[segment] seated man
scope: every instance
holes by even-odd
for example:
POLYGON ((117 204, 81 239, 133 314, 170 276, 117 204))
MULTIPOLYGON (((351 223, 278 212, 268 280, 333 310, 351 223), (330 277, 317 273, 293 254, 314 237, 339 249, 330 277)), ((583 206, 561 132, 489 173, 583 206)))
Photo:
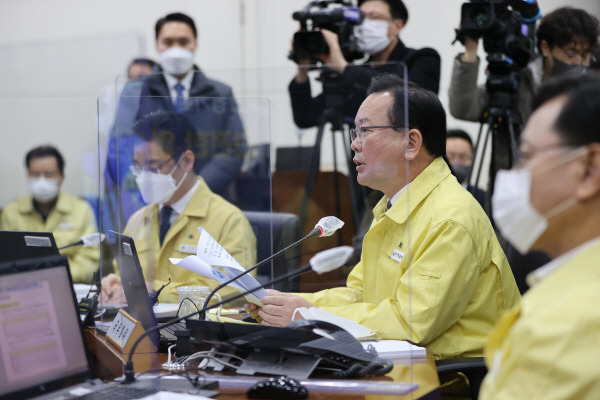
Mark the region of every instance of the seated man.
POLYGON ((600 271, 598 264, 600 251, 600 77, 580 76, 575 78, 555 79, 540 89, 533 106, 534 110, 521 137, 519 167, 510 171, 499 171, 496 180, 496 190, 492 198, 494 219, 503 235, 522 253, 531 249, 544 250, 553 258, 551 262, 529 274, 528 282, 533 287, 524 295, 522 305, 504 317, 491 338, 485 353, 489 371, 482 385, 480 399, 600 399, 600 347, 597 342, 600 335, 600 271))
MULTIPOLYGON (((6 206, 0 217, 0 229, 5 230, 36 231, 48 231, 52 232, 58 247, 64 246, 79 241, 81 237, 98 231, 93 210, 86 201, 60 190, 64 179, 64 159, 57 149, 48 145, 37 147, 29 151, 24 159, 27 170, 31 195, 24 197, 6 206)), ((98 246, 92 247, 72 246, 61 252, 68 257, 73 283, 91 283, 95 272, 99 269, 100 251, 98 246)))
POLYGON ((488 218, 476 201, 455 179, 444 159, 446 139, 446 115, 440 102, 434 92, 411 86, 406 94, 401 80, 391 75, 382 75, 373 79, 368 96, 361 106, 355 119, 356 129, 352 131, 352 145, 359 183, 383 192, 384 196, 374 208, 374 221, 364 238, 361 259, 347 278, 347 286, 299 296, 274 292, 262 299, 263 307, 257 312, 251 304, 245 306, 266 325, 283 326, 289 322, 296 308, 316 306, 369 327, 383 338, 409 340, 426 347, 428 352, 437 358, 481 356, 489 334, 501 313, 517 304, 519 295, 513 276, 488 218), (404 96, 408 97, 408 122, 404 118, 404 96))
MULTIPOLYGON (((256 239, 249 223, 242 211, 211 191, 201 177, 194 172, 195 156, 200 149, 196 148, 197 141, 189 139, 186 135, 194 135, 195 130, 186 117, 178 113, 159 110, 142 117, 134 127, 139 140, 134 147, 133 165, 132 169, 142 196, 147 205, 133 214, 126 225, 124 233, 134 238, 146 281, 156 289, 172 280, 161 293, 159 299, 164 302, 178 302, 176 288, 180 286, 201 285, 215 288, 218 282, 204 277, 171 263, 169 257, 182 258, 195 253, 200 233, 196 227, 202 227, 232 255, 241 265, 247 268, 253 265, 256 259, 256 239)), ((112 274, 102 280, 103 296, 104 301, 119 303, 124 302, 119 276, 112 274)), ((219 292, 222 297, 232 293, 232 289, 226 288, 219 292)))
POLYGON ((472 140, 468 133, 460 129, 450 129, 447 134, 446 145, 446 155, 454 174, 459 182, 474 196, 481 206, 485 209, 486 197, 486 193, 481 189, 476 186, 472 186, 468 180, 470 171, 473 164, 474 150, 472 140))

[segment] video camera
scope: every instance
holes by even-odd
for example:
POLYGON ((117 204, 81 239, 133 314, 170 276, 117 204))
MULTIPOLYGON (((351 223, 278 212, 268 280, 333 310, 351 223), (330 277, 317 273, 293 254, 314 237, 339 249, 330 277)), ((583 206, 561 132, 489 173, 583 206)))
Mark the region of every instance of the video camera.
POLYGON ((315 28, 330 30, 337 34, 341 50, 346 60, 350 61, 364 57, 363 53, 359 51, 354 35, 354 26, 361 24, 364 19, 364 15, 358 8, 352 7, 352 2, 345 0, 318 0, 310 2, 302 11, 293 12, 292 18, 300 22, 301 29, 294 36, 294 48, 289 58, 294 60, 322 55, 329 54, 329 48, 321 32, 315 28), (310 27, 307 21, 311 22, 310 27))
POLYGON ((471 0, 471 3, 463 3, 461 11, 461 29, 457 31, 457 39, 462 42, 465 36, 476 38, 482 37, 485 51, 489 54, 500 54, 504 55, 503 59, 518 69, 525 67, 534 54, 534 22, 540 15, 540 10, 535 0, 471 0))

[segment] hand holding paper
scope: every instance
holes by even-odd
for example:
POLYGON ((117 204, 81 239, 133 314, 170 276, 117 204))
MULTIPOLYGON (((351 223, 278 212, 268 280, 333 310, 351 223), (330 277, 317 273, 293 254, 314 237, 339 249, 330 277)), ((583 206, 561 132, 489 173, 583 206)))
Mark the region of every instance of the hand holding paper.
MULTIPOLYGON (((198 226, 200 233, 196 255, 189 256, 183 259, 173 258, 169 259, 172 263, 208 278, 224 283, 240 274, 244 269, 207 231, 198 226), (223 271, 213 267, 214 266, 222 267, 223 271)), ((247 274, 228 285, 237 288, 240 292, 244 292, 261 285, 252 275, 247 274)), ((255 304, 262 306, 260 299, 268 294, 264 289, 260 288, 251 292, 245 296, 246 300, 255 304)))

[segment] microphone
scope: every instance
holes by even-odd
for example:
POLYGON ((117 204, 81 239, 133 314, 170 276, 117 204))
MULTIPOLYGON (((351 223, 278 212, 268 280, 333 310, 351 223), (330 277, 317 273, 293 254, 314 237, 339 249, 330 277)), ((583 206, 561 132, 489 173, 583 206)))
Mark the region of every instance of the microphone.
POLYGON ((334 216, 328 216, 320 219, 311 232, 301 239, 281 250, 250 268, 244 271, 227 281, 219 285, 212 290, 207 297, 202 308, 206 308, 214 294, 219 290, 223 288, 239 278, 258 268, 276 257, 300 244, 309 238, 318 236, 323 237, 330 236, 344 225, 344 222, 334 216))
POLYGON ((310 259, 309 264, 279 277, 263 285, 259 285, 246 291, 227 298, 213 305, 207 306, 190 314, 176 318, 163 324, 157 325, 147 330, 141 335, 136 340, 131 348, 125 368, 124 374, 125 378, 122 383, 126 384, 135 382, 135 373, 133 365, 133 356, 137 347, 144 337, 165 327, 175 324, 193 316, 198 315, 203 316, 207 310, 219 307, 226 303, 242 297, 265 286, 271 285, 290 278, 299 275, 312 269, 319 274, 331 271, 340 267, 345 264, 352 255, 355 250, 349 246, 341 246, 330 249, 318 253, 310 259))
POLYGON ((83 245, 83 247, 88 247, 92 246, 97 245, 103 241, 106 235, 97 232, 97 233, 88 234, 81 237, 79 241, 69 244, 59 248, 58 250, 62 250, 74 246, 83 245))

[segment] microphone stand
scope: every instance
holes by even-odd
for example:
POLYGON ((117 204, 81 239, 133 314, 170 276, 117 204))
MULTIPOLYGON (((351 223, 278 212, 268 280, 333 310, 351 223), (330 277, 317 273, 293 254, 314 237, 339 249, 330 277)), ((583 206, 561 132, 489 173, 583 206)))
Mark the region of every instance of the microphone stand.
MULTIPOLYGON (((203 308, 190 314, 172 320, 163 324, 157 325, 147 330, 141 335, 137 339, 134 343, 129 354, 124 373, 125 377, 123 384, 127 384, 135 382, 135 373, 133 365, 133 356, 137 347, 144 337, 163 328, 174 324, 196 315, 200 315, 202 320, 206 311, 220 306, 225 303, 235 300, 244 296, 267 285, 271 285, 311 270, 312 266, 309 264, 299 269, 288 273, 271 281, 264 285, 257 286, 245 292, 240 293, 227 298, 216 304, 209 306, 204 305, 203 308)), ((249 272, 250 270, 245 271, 249 272)))
MULTIPOLYGON (((244 271, 227 281, 217 286, 210 292, 205 301, 203 305, 203 309, 211 309, 208 306, 210 300, 217 291, 225 287, 239 278, 249 273, 290 249, 300 244, 304 241, 312 237, 320 236, 322 234, 322 230, 316 226, 311 232, 304 237, 292 244, 274 254, 250 268, 244 271)), ((280 282, 281 280, 269 282, 269 285, 280 282)), ((200 319, 204 319, 205 315, 204 313, 200 314, 200 319)), ((261 286, 254 289, 252 291, 259 289, 264 286, 261 286)))

